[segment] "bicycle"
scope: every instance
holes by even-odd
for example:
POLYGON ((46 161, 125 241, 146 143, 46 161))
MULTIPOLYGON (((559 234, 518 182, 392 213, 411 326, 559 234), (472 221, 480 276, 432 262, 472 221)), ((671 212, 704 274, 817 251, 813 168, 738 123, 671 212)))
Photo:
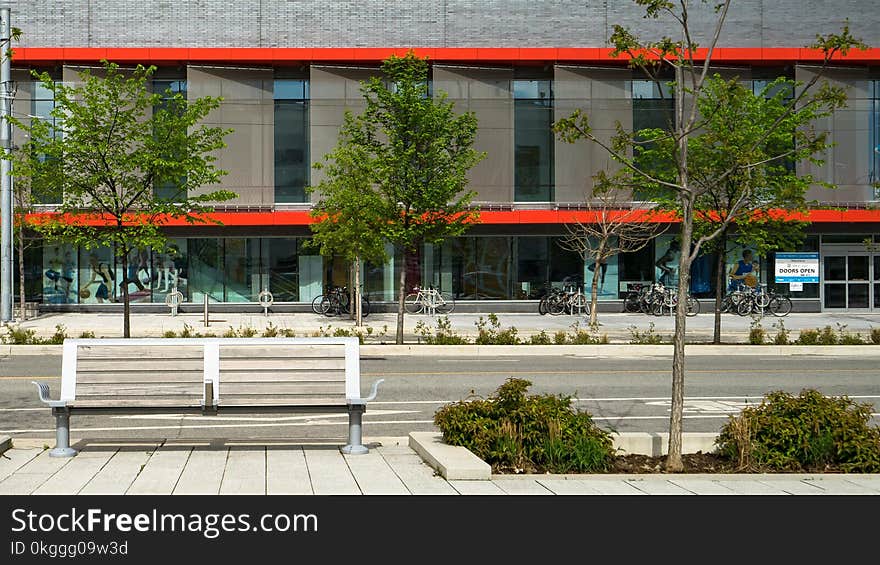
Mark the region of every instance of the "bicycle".
POLYGON ((581 289, 579 285, 571 284, 562 289, 552 287, 548 292, 541 300, 538 307, 539 314, 561 315, 565 313, 570 314, 576 314, 589 315, 590 311, 590 307, 588 299, 581 289))
POLYGON ((741 316, 747 316, 753 314, 758 314, 763 316, 766 311, 777 317, 784 317, 792 310, 792 304, 791 300, 788 296, 779 294, 774 291, 767 289, 766 283, 749 291, 745 291, 744 296, 737 305, 737 313, 741 316))
MULTIPOLYGON (((348 287, 340 286, 332 287, 328 286, 324 294, 317 296, 312 302, 312 310, 317 314, 329 316, 348 314, 350 313, 350 299, 348 287)), ((361 294, 361 316, 364 318, 368 316, 371 308, 369 300, 365 295, 361 294)))
POLYGON ((425 288, 416 285, 411 292, 404 297, 404 305, 406 312, 411 314, 424 313, 432 313, 446 314, 450 312, 454 309, 455 303, 453 295, 448 292, 441 292, 432 286, 425 288))

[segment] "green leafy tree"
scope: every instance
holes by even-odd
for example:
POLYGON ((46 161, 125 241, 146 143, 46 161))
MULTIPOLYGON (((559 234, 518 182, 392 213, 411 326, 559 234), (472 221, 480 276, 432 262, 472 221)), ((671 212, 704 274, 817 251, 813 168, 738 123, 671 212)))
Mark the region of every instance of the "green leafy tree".
MULTIPOLYGON (((726 80, 715 74, 707 79, 697 104, 700 116, 699 129, 688 137, 688 166, 691 185, 697 194, 694 204, 694 240, 703 252, 717 251, 714 342, 721 343, 721 302, 727 286, 726 259, 729 242, 754 248, 759 256, 775 250, 794 250, 803 241, 806 222, 799 220, 797 213, 806 212, 809 204, 806 195, 811 186, 832 187, 808 174, 798 174, 795 164, 808 161, 821 165, 820 153, 830 146, 826 132, 815 132, 810 125, 831 114, 843 101, 822 95, 804 99, 802 106, 789 108, 794 94, 803 84, 781 76, 757 91, 737 78, 726 80)), ((655 167, 653 173, 668 181, 675 179, 672 141, 662 131, 650 130, 642 134, 657 141, 640 153, 652 163, 664 163, 666 168, 655 167)), ((675 208, 680 204, 673 194, 657 185, 644 187, 663 207, 675 208)))
MULTIPOLYGON (((12 186, 13 208, 13 230, 18 252, 20 315, 21 320, 26 320, 25 251, 36 244, 38 240, 27 237, 39 223, 37 205, 49 202, 57 201, 59 195, 52 193, 53 183, 44 179, 53 167, 36 151, 34 139, 29 137, 22 147, 14 147, 6 154, 11 164, 10 171, 12 186)), ((37 133, 37 139, 45 138, 51 133, 48 121, 38 120, 31 124, 31 129, 37 133)))
POLYGON ((382 220, 380 195, 373 190, 371 159, 365 147, 352 143, 352 133, 356 131, 356 122, 351 112, 347 112, 336 149, 325 157, 325 163, 315 163, 314 168, 325 170, 326 178, 307 191, 318 193, 321 197, 309 214, 318 221, 309 225, 313 235, 310 246, 317 247, 323 256, 342 256, 353 265, 352 304, 352 310, 357 326, 362 326, 360 270, 362 262, 383 263, 388 260, 381 228, 382 220))
MULTIPOLYGON (((214 203, 235 198, 235 193, 223 190, 207 192, 204 187, 217 183, 226 172, 215 167, 215 152, 225 147, 224 136, 232 131, 201 124, 202 120, 220 104, 221 98, 207 97, 187 101, 182 94, 151 93, 148 86, 155 68, 139 65, 131 70, 121 70, 117 64, 105 61, 101 77, 87 70, 80 73, 80 83, 69 85, 55 82, 47 73, 33 73, 54 96, 55 106, 51 113, 56 124, 53 129, 44 127, 39 119, 29 123, 13 120, 14 124, 30 136, 30 149, 44 161, 40 179, 46 189, 63 196, 54 214, 47 215, 34 226, 48 239, 62 241, 87 248, 106 247, 113 249, 123 272, 127 274, 130 252, 149 248, 163 250, 167 240, 161 226, 174 219, 195 223, 220 223, 210 218, 214 203)), ((130 337, 130 299, 128 285, 122 284, 124 308, 124 337, 130 337)))
MULTIPOLYGON (((672 394, 667 471, 682 471, 681 443, 684 389, 686 305, 691 266, 705 243, 716 238, 724 227, 749 214, 750 190, 735 202, 720 225, 695 238, 696 218, 705 212, 700 202, 710 187, 722 186, 729 178, 746 179, 767 164, 796 157, 791 143, 773 149, 769 141, 778 131, 789 133, 791 115, 810 107, 816 116, 831 112, 845 105, 845 92, 820 80, 822 72, 817 73, 809 83, 803 84, 774 119, 761 120, 762 131, 756 136, 727 140, 719 137, 717 150, 731 152, 731 161, 702 161, 699 154, 690 150, 712 112, 706 112, 706 104, 711 102, 711 63, 731 2, 726 0, 715 5, 716 18, 706 46, 697 45, 692 32, 690 15, 691 1, 633 0, 643 7, 647 18, 664 18, 677 33, 677 38, 664 37, 655 41, 643 41, 624 27, 616 24, 610 39, 613 56, 627 56, 630 66, 642 70, 662 90, 669 85, 675 103, 672 123, 664 130, 625 131, 620 124, 610 141, 595 136, 587 117, 578 111, 557 123, 557 129, 565 139, 587 139, 605 148, 630 176, 631 185, 655 195, 661 203, 678 214, 680 243, 678 293, 673 341, 672 394), (708 168, 702 177, 695 174, 695 167, 701 163, 708 168), (696 59, 698 47, 705 53, 700 60, 696 59)), ((846 55, 850 49, 866 47, 845 28, 840 35, 818 36, 813 48, 823 52, 823 69, 836 55, 846 55)), ((810 147, 825 143, 822 135, 808 129, 810 147)), ((728 102, 720 100, 715 109, 721 111, 728 102)))
MULTIPOLYGON (((453 103, 447 102, 445 92, 429 92, 427 60, 418 57, 411 51, 403 57, 392 56, 381 64, 382 77, 373 77, 361 85, 367 108, 352 123, 350 128, 351 144, 361 147, 369 160, 371 187, 377 196, 381 235, 406 257, 424 244, 441 244, 445 239, 463 234, 478 218, 478 213, 469 208, 475 192, 467 190, 467 172, 485 156, 473 149, 478 121, 472 111, 456 115, 453 103)), ((396 343, 403 344, 404 300, 406 293, 406 269, 400 268, 396 343)))

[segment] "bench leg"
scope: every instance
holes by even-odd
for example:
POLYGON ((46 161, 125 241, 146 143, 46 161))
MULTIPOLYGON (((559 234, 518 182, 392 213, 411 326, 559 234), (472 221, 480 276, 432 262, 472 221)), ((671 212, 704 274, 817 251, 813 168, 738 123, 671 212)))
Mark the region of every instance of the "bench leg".
POLYGON ((368 448, 362 444, 362 416, 365 410, 365 405, 353 405, 349 407, 349 443, 340 449, 344 454, 364 454, 369 452, 368 448))
POLYGON ((68 410, 64 409, 53 409, 56 420, 56 446, 48 452, 50 457, 72 457, 76 455, 77 451, 70 447, 70 414, 68 410))

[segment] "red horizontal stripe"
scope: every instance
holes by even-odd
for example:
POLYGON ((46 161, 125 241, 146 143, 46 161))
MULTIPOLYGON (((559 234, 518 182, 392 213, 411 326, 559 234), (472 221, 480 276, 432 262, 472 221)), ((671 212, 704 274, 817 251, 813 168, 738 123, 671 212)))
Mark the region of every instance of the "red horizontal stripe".
MULTIPOLYGON (((597 212, 584 210, 511 210, 507 211, 481 211, 478 224, 495 225, 544 224, 592 223, 596 221, 597 212)), ((315 222, 307 210, 291 211, 243 212, 216 212, 208 216, 213 219, 221 221, 223 226, 305 226, 315 222)), ((805 214, 791 214, 791 218, 814 223, 880 223, 880 210, 813 210, 805 214)), ((630 214, 632 221, 667 222, 678 222, 672 213, 657 213, 650 216, 648 211, 635 211, 624 210, 618 212, 618 216, 630 214)), ((183 226, 192 225, 181 219, 171 219, 161 223, 167 226, 183 226)), ((85 222, 91 225, 110 225, 110 220, 94 218, 85 222)), ((50 214, 28 214, 28 219, 37 220, 50 214)))
MULTIPOLYGON (((97 62, 105 58, 114 62, 136 62, 162 64, 176 62, 273 63, 298 63, 314 61, 353 61, 378 63, 393 54, 404 55, 409 48, 400 47, 302 48, 268 48, 232 47, 228 48, 178 47, 157 48, 149 47, 16 47, 12 50, 14 63, 42 64, 61 62, 97 62)), ((416 54, 440 62, 468 61, 498 63, 532 62, 625 63, 626 57, 612 58, 610 48, 545 47, 523 48, 470 48, 466 47, 444 48, 414 47, 416 54)), ((821 51, 804 48, 780 47, 719 47, 713 54, 713 60, 720 63, 803 62, 821 61, 821 51)), ((835 60, 871 63, 880 63, 880 48, 871 48, 865 51, 852 50, 846 57, 838 56, 835 60)), ((696 54, 697 61, 706 56, 706 49, 699 49, 696 54)))

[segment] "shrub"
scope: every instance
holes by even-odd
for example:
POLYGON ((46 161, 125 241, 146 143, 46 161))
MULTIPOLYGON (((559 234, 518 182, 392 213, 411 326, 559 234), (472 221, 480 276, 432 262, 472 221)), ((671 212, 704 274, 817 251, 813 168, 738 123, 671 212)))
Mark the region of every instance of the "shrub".
POLYGON ((819 341, 819 334, 818 330, 812 329, 805 329, 800 331, 799 336, 795 342, 796 344, 801 345, 817 345, 819 341))
POLYGON ((517 335, 518 330, 514 327, 507 328, 502 330, 497 315, 493 313, 488 313, 488 326, 481 315, 475 323, 479 333, 473 342, 478 345, 516 345, 522 343, 517 335))
POLYGON ((763 328, 758 320, 754 320, 751 325, 749 333, 749 343, 753 345, 761 345, 765 343, 766 337, 766 330, 763 328))
POLYGON ((778 320, 780 321, 772 325, 778 330, 773 340, 773 344, 778 345, 789 345, 790 343, 789 334, 790 336, 790 331, 786 329, 782 320, 778 320))
POLYGON ((442 316, 437 318, 437 328, 435 333, 422 321, 418 321, 415 327, 415 333, 421 336, 425 343, 431 345, 456 345, 467 344, 470 342, 465 338, 457 335, 451 327, 451 322, 447 316, 442 316))
POLYGON ((880 344, 880 328, 874 328, 872 327, 869 334, 871 343, 876 345, 880 344))
POLYGON ((87 330, 80 333, 79 338, 84 339, 92 339, 96 337, 94 332, 92 331, 87 330))
POLYGON ((542 329, 538 334, 534 334, 529 338, 528 343, 531 345, 551 345, 553 342, 550 336, 542 329))
POLYGON ((610 434, 596 426, 588 413, 573 410, 572 397, 560 395, 525 395, 532 383, 526 380, 511 378, 499 387, 493 396, 486 399, 464 400, 441 407, 435 414, 434 422, 440 429, 446 444, 464 446, 491 465, 495 472, 550 472, 554 473, 603 471, 608 468, 614 455, 614 451, 610 434))
POLYGON ((643 332, 639 331, 637 327, 633 325, 629 326, 630 338, 629 344, 643 344, 656 345, 662 343, 662 337, 656 333, 654 322, 650 322, 648 329, 643 332))
POLYGON ((19 345, 33 344, 36 336, 36 331, 32 329, 26 329, 16 326, 9 325, 6 329, 8 334, 2 337, 2 343, 6 344, 19 345))
POLYGON ((838 337, 834 329, 830 326, 826 326, 818 333, 818 345, 837 345, 839 341, 838 337))
POLYGON ((743 470, 804 472, 828 470, 838 470, 846 472, 880 472, 880 428, 869 426, 872 408, 869 403, 859 404, 846 397, 827 397, 815 390, 804 390, 797 396, 779 391, 768 393, 759 406, 745 408, 740 415, 730 417, 716 440, 719 453, 733 459, 743 470))

